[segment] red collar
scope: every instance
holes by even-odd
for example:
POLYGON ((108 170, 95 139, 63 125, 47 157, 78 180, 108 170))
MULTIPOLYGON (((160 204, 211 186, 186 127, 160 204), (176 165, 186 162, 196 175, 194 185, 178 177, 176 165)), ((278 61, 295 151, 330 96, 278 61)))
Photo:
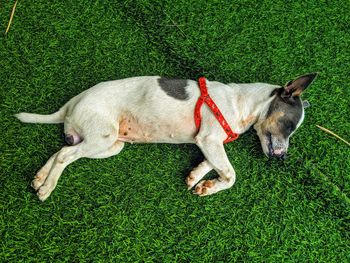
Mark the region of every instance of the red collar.
POLYGON ((234 133, 227 122, 217 106, 208 93, 206 84, 206 80, 205 77, 200 77, 198 81, 201 94, 196 104, 194 114, 195 123, 198 131, 201 125, 201 108, 204 102, 205 102, 212 111, 214 115, 228 136, 224 143, 227 143, 237 139, 239 135, 236 133, 234 133))

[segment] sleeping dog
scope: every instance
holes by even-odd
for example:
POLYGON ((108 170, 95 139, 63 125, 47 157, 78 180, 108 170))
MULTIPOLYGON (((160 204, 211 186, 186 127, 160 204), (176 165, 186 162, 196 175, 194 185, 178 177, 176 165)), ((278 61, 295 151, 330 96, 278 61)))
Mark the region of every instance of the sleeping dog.
MULTIPOLYGON (((125 143, 195 143, 204 154, 205 160, 192 170, 186 179, 189 190, 194 188, 194 193, 203 196, 212 194, 230 187, 235 183, 235 172, 226 154, 223 143, 227 136, 226 131, 208 105, 203 105, 200 110, 201 118, 200 128, 195 125, 194 114, 196 103, 201 94, 198 83, 192 80, 170 79, 154 76, 145 76, 102 82, 74 97, 56 112, 49 115, 22 113, 14 115, 23 122, 34 123, 64 123, 65 138, 68 145, 53 155, 38 172, 32 184, 40 200, 44 201, 48 198, 56 186, 59 178, 66 166, 82 157, 93 158, 105 158, 118 154, 123 148, 125 143), (218 174, 218 178, 210 180, 200 180, 213 168, 218 174)), ((242 134, 253 125, 260 139, 263 152, 268 156, 282 158, 286 157, 290 137, 301 124, 304 118, 304 103, 299 96, 311 83, 317 74, 311 73, 299 77, 283 86, 261 83, 239 84, 224 84, 219 82, 204 80, 204 84, 209 95, 224 117, 225 123, 236 134, 242 134)))

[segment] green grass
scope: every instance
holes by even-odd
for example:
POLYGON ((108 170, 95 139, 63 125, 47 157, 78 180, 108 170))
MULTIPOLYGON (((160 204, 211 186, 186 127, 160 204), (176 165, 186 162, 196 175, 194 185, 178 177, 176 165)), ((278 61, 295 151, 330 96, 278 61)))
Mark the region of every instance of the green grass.
MULTIPOLYGON (((350 139, 350 93, 349 89, 350 3, 344 1, 192 1, 80 1, 19 1, 11 29, 7 36, 0 36, 0 133, 0 261, 45 262, 109 261, 130 262, 222 262, 239 261, 272 262, 350 262, 350 147, 316 128, 316 124, 325 126, 345 138, 350 139), (184 177, 203 157, 194 145, 128 145, 120 155, 104 160, 82 159, 69 166, 62 176, 56 189, 46 202, 41 203, 29 186, 34 174, 63 144, 61 126, 21 124, 12 115, 20 111, 47 113, 54 112, 71 97, 101 81, 141 75, 157 75, 195 79, 202 74, 210 79, 225 82, 265 82, 282 84, 299 75, 316 71, 321 74, 304 95, 312 105, 307 111, 304 124, 292 138, 288 161, 267 160, 263 155, 256 135, 252 130, 225 148, 237 173, 237 182, 231 189, 205 198, 200 198, 185 190, 184 177)), ((0 31, 4 33, 13 3, 8 1, 0 5, 0 31)))

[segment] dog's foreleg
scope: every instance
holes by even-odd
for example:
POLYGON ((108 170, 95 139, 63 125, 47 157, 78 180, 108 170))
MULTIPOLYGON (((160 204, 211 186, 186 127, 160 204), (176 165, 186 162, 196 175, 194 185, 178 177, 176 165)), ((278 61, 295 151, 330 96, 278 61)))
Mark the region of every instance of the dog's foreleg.
POLYGON ((194 193, 203 196, 212 194, 225 189, 230 188, 234 184, 235 180, 235 172, 231 164, 228 159, 223 145, 221 141, 218 141, 218 137, 210 136, 201 137, 200 135, 197 135, 196 140, 198 146, 201 150, 209 163, 215 170, 219 175, 218 179, 208 180, 203 180, 198 183, 195 188, 194 193))
POLYGON ((189 191, 192 188, 209 172, 213 169, 212 165, 206 160, 205 160, 199 164, 196 168, 194 168, 186 179, 186 183, 188 186, 189 191))

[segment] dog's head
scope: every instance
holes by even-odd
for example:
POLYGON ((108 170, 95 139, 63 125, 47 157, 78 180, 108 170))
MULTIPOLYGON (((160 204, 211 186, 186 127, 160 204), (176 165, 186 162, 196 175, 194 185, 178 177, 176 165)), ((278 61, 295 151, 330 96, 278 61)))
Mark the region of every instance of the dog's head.
POLYGON ((301 100, 300 95, 311 83, 316 77, 317 73, 312 73, 301 76, 296 79, 289 82, 285 86, 275 90, 272 94, 273 98, 266 113, 262 116, 260 118, 254 126, 260 139, 263 150, 266 156, 277 157, 285 160, 289 144, 289 138, 301 124, 304 118, 304 109, 308 103, 301 100))

